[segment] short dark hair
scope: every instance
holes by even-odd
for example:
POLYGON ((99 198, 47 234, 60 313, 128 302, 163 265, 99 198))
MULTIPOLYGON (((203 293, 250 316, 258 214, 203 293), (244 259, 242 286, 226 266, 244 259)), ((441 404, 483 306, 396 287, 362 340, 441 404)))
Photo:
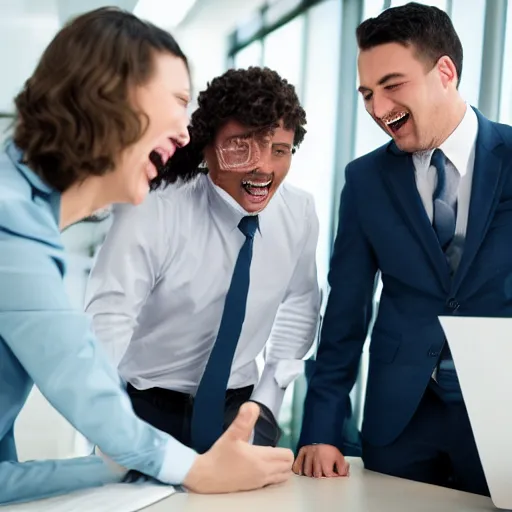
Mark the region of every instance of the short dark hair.
POLYGON ((187 60, 174 38, 168 33, 120 9, 107 7, 88 12, 68 22, 59 32, 44 52, 33 74, 26 82, 23 89, 15 99, 17 114, 13 139, 24 154, 24 162, 49 185, 61 192, 90 175, 100 176, 113 169, 117 155, 125 148, 139 140, 147 127, 143 112, 137 112, 129 103, 129 86, 145 84, 151 78, 154 68, 154 55, 159 52, 167 52, 181 58, 188 67, 187 60))
POLYGON ((417 51, 419 56, 426 59, 434 65, 442 56, 449 56, 456 68, 459 85, 462 73, 463 57, 463 50, 461 42, 448 15, 440 9, 412 2, 403 6, 387 9, 375 18, 370 18, 361 23, 357 29, 356 34, 359 48, 364 51, 383 44, 396 42, 405 46, 413 45, 417 51))
POLYGON ((213 142, 219 130, 230 119, 252 128, 271 128, 277 126, 278 121, 283 120, 284 128, 294 131, 294 149, 300 145, 305 135, 306 114, 301 105, 294 86, 276 72, 268 68, 251 67, 247 69, 230 69, 221 76, 214 79, 198 96, 198 108, 192 115, 189 129, 190 143, 186 146, 177 150, 175 154, 162 169, 152 184, 153 188, 175 181, 174 176, 179 176, 190 179, 202 171, 198 168, 204 159, 204 149, 213 142))

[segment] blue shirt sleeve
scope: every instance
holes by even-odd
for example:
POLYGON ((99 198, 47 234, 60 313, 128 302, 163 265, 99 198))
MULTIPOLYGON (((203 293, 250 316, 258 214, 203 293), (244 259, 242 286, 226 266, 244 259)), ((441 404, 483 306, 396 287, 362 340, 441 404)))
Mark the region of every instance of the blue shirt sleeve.
MULTIPOLYGON (((118 373, 111 365, 92 333, 88 316, 70 306, 65 289, 59 262, 41 242, 19 237, 0 238, 0 335, 23 367, 47 399, 70 423, 109 457, 124 468, 136 470, 169 484, 181 484, 197 456, 195 452, 137 418, 132 409, 130 401, 124 390, 118 373)), ((87 462, 93 470, 96 462, 87 462)), ((66 469, 61 464, 58 474, 66 469)))
POLYGON ((0 504, 23 502, 55 496, 77 490, 104 485, 110 483, 119 483, 122 475, 111 470, 105 462, 98 456, 85 457, 61 460, 33 461, 20 463, 8 461, 0 462, 0 504))

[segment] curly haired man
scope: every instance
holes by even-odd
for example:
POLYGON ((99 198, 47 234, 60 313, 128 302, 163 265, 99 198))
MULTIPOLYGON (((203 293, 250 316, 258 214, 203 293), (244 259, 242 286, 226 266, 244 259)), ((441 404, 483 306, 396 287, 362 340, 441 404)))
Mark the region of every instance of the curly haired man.
POLYGON ((91 274, 87 294, 87 311, 93 315, 94 329, 125 381, 135 412, 146 421, 202 453, 215 443, 245 401, 258 402, 261 412, 252 436, 254 445, 276 446, 280 435, 277 419, 286 388, 302 366, 298 363, 311 346, 317 328, 319 301, 315 255, 319 227, 311 195, 284 182, 295 152, 305 136, 306 116, 292 85, 270 69, 253 67, 246 70, 230 70, 213 80, 198 97, 198 108, 191 117, 189 146, 178 149, 172 161, 163 166, 152 185, 155 190, 139 208, 120 206, 114 212, 114 221, 91 274), (256 361, 262 351, 266 362, 260 375, 256 361), (177 184, 170 182, 178 167, 184 179, 177 184))

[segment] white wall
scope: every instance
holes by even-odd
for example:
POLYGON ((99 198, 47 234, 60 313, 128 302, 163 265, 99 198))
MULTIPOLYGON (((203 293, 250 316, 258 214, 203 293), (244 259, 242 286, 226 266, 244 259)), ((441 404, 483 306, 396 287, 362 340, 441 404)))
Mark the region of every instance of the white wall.
POLYGON ((0 0, 0 69, 2 70, 0 84, 0 112, 13 112, 12 99, 22 87, 25 81, 32 73, 42 53, 60 27, 69 17, 74 16, 82 12, 106 5, 116 5, 131 11, 135 5, 137 0, 113 0, 109 1, 99 0, 0 0))
POLYGON ((263 4, 265 0, 218 0, 216 1, 200 1, 189 17, 176 29, 171 31, 178 41, 191 63, 194 96, 206 87, 208 81, 225 71, 228 51, 228 36, 240 22, 254 14, 258 8, 263 4))
MULTIPOLYGON (((58 28, 58 17, 56 7, 47 4, 51 2, 41 2, 46 4, 46 11, 19 13, 21 12, 13 9, 5 12, 4 4, 0 2, 0 68, 2 72, 2 78, 0 82, 0 112, 13 112, 12 100, 34 69, 41 53, 50 41, 58 28)), ((9 3, 15 5, 14 1, 9 3)))

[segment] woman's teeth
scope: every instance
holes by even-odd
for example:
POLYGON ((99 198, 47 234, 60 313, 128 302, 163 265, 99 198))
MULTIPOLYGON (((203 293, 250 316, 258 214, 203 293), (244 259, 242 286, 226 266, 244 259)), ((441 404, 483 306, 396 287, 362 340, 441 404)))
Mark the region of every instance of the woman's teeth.
POLYGON ((151 181, 157 177, 158 175, 158 171, 156 167, 153 163, 148 163, 148 165, 146 167, 146 172, 148 180, 151 181))

